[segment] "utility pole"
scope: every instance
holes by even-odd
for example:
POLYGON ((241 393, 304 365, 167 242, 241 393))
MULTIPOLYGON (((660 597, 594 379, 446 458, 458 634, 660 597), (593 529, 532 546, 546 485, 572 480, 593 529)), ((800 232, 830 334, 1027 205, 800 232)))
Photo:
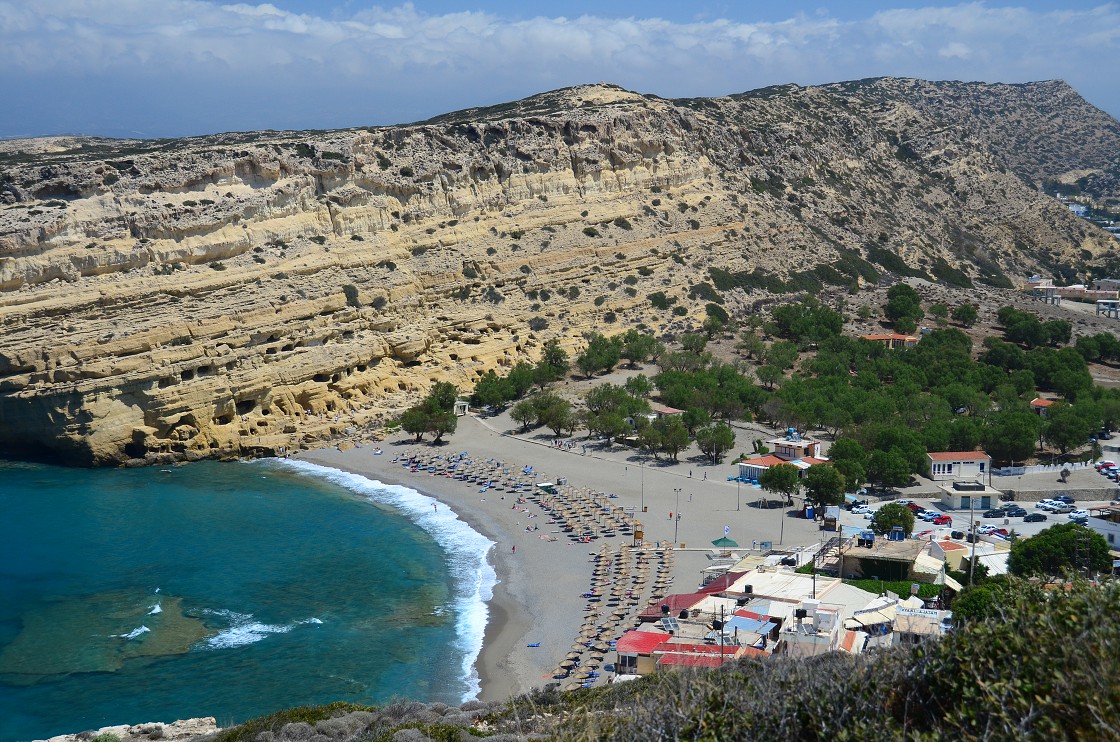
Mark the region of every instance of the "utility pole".
POLYGON ((678 527, 680 519, 679 502, 679 496, 682 488, 674 488, 676 505, 676 509, 674 511, 674 547, 678 542, 678 527))
POLYGON ((739 511, 740 509, 740 492, 741 476, 737 470, 736 479, 736 486, 737 506, 736 510, 739 511))
POLYGON ((970 524, 969 528, 971 537, 971 551, 969 577, 969 586, 973 585, 974 577, 976 541, 978 537, 976 533, 974 521, 975 505, 976 495, 970 495, 970 524))

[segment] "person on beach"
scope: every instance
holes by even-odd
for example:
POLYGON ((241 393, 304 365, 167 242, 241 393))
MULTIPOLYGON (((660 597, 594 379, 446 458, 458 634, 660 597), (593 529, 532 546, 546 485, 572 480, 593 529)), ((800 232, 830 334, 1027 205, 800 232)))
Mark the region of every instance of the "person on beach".
POLYGON ((516 545, 513 545, 512 548, 512 553, 516 554, 516 545))

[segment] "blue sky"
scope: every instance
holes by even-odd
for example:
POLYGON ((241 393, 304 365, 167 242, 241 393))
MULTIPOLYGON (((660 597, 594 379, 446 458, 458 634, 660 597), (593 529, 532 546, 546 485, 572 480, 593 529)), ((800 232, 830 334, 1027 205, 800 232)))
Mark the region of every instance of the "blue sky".
POLYGON ((601 80, 668 97, 727 94, 778 83, 812 84, 881 75, 1010 82, 1062 78, 1102 109, 1120 116, 1120 5, 1116 2, 1038 1, 924 2, 905 0, 691 2, 648 0, 643 2, 414 0, 410 3, 357 0, 274 0, 270 3, 199 0, 0 0, 0 92, 0 137, 77 133, 117 136, 172 136, 232 130, 341 127, 408 122, 469 106, 496 103, 563 86, 601 80))

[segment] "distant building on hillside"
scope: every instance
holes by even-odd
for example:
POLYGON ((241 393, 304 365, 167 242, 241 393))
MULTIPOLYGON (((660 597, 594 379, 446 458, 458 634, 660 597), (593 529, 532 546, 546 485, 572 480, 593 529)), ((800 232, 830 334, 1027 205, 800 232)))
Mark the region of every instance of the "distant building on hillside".
POLYGON ((861 336, 862 339, 883 344, 892 349, 901 348, 909 348, 914 346, 918 343, 919 337, 906 335, 898 333, 883 333, 881 334, 869 334, 861 336))
POLYGON ((1041 417, 1047 417, 1050 406, 1051 407, 1056 403, 1055 400, 1050 400, 1037 397, 1030 402, 1030 406, 1033 411, 1041 417))

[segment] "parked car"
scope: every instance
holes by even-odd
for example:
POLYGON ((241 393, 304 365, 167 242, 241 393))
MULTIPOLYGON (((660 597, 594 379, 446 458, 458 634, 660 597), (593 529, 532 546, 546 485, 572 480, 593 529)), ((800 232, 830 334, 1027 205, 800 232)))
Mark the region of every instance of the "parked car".
POLYGON ((1076 502, 1075 498, 1068 495, 1062 494, 1063 495, 1058 495, 1051 499, 1056 501, 1068 504, 1072 504, 1076 502))
POLYGON ((1006 517, 1022 517, 1028 514, 1024 508, 1018 507, 1004 511, 1006 517))
POLYGON ((874 510, 868 509, 863 514, 865 519, 869 520, 873 519, 878 510, 874 510))
POLYGON ((926 510, 921 506, 912 502, 907 504, 907 506, 913 513, 917 514, 926 510))
POLYGON ((1001 528, 996 528, 992 531, 992 535, 997 535, 1001 537, 1006 538, 1011 534, 1007 529, 1001 528))
POLYGON ((975 531, 979 534, 985 535, 993 533, 996 529, 996 527, 992 525, 985 524, 977 527, 975 531))
POLYGON ((1030 513, 1023 518, 1024 523, 1031 522, 1043 522, 1047 521, 1047 515, 1039 512, 1034 513, 1030 513))
POLYGON ((894 500, 893 504, 896 504, 906 506, 910 506, 912 503, 912 501, 905 499, 894 500))
POLYGON ((1037 508, 1049 512, 1054 512, 1056 507, 1062 504, 1050 499, 1043 499, 1037 503, 1037 508))
POLYGON ((846 509, 847 509, 853 512, 857 512, 856 508, 866 506, 866 502, 857 499, 850 502, 845 505, 846 509))
POLYGON ((984 518, 999 518, 1004 517, 1004 510, 1000 509, 992 509, 984 512, 982 516, 984 518))
POLYGON ((940 513, 937 517, 933 518, 931 522, 935 525, 942 526, 946 525, 951 526, 953 522, 951 517, 940 513))
POLYGON ((935 518, 942 514, 938 511, 932 510, 924 510, 917 516, 922 520, 927 521, 931 521, 935 518))
POLYGON ((856 505, 851 508, 851 512, 854 514, 865 514, 870 512, 870 508, 865 504, 859 504, 861 505, 856 505))
POLYGON ((1051 508, 1052 512, 1060 514, 1064 514, 1072 512, 1075 510, 1074 506, 1064 503, 1059 503, 1051 508))
POLYGON ((1106 429, 1103 429, 1098 432, 1096 437, 1100 440, 1111 440, 1112 436, 1110 431, 1106 429))
POLYGON ((1088 510, 1080 509, 1078 510, 1074 510, 1066 515, 1070 519, 1078 519, 1087 520, 1089 516, 1088 510))
POLYGON ((1094 465, 1097 470, 1100 471, 1108 467, 1112 466, 1116 466, 1116 463, 1110 460, 1101 460, 1094 465))

